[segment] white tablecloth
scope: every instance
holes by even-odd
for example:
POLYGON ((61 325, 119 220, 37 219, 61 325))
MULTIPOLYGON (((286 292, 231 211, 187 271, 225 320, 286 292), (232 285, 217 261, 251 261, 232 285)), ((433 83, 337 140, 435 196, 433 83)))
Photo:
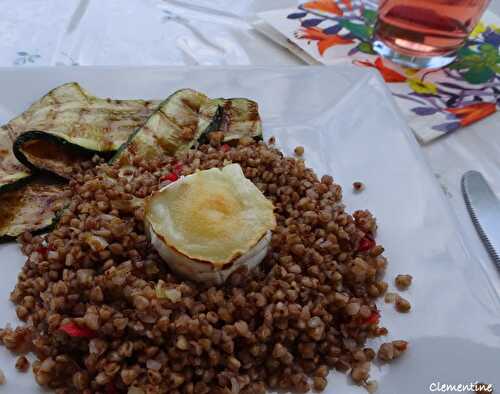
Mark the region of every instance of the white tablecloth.
MULTIPOLYGON (((255 64, 276 65, 301 64, 300 60, 254 31, 250 24, 256 12, 293 5, 298 2, 291 0, 183 0, 4 0, 0 22, 0 34, 2 41, 0 48, 0 66, 15 66, 24 67, 43 65, 180 65, 255 64)), ((495 268, 480 241, 465 209, 460 190, 460 177, 466 170, 474 169, 482 171, 500 197, 500 115, 498 114, 421 148, 455 212, 468 249, 480 268, 486 270, 500 297, 500 271, 495 268)), ((500 1, 495 0, 490 7, 495 13, 500 14, 500 1)))

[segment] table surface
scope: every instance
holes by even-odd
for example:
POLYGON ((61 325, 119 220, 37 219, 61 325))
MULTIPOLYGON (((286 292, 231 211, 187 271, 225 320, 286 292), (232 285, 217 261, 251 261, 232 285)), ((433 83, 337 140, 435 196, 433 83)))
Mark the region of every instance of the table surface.
MULTIPOLYGON (((300 60, 252 29, 251 23, 256 12, 297 5, 297 1, 285 0, 188 0, 44 0, 6 0, 7 6, 2 8, 3 15, 0 19, 0 33, 3 41, 0 50, 0 66, 13 66, 25 67, 41 65, 218 65, 225 64, 248 65, 290 65, 303 64, 300 60)), ((500 298, 500 271, 495 268, 475 231, 464 205, 460 187, 460 178, 465 171, 473 169, 483 172, 496 194, 500 196, 500 115, 496 115, 422 147, 422 151, 456 214, 465 243, 479 269, 485 269, 500 298)), ((500 1, 493 1, 489 8, 500 16, 500 1)))

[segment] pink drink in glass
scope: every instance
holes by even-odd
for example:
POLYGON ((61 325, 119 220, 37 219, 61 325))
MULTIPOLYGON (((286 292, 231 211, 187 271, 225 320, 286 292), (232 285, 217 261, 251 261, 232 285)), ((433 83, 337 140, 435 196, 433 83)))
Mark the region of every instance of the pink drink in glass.
POLYGON ((379 6, 379 16, 375 38, 374 47, 377 52, 397 62, 413 67, 439 67, 447 64, 454 60, 457 51, 463 44, 480 19, 490 0, 381 0, 379 6))

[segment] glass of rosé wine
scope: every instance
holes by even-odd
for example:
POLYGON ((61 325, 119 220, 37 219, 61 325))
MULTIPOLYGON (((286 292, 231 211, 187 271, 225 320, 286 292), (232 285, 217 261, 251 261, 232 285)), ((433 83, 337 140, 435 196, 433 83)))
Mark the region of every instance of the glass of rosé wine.
POLYGON ((432 68, 445 66, 454 60, 458 51, 474 28, 491 0, 379 0, 378 20, 375 32, 374 50, 381 55, 397 63, 414 68, 432 68))

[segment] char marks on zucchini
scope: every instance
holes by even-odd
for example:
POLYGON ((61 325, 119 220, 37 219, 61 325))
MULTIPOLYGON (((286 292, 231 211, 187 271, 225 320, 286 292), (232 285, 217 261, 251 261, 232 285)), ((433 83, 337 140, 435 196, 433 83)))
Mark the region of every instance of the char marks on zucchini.
POLYGON ((144 125, 133 134, 129 140, 119 150, 112 160, 116 160, 124 164, 128 162, 128 158, 133 154, 148 159, 164 154, 172 155, 178 152, 190 149, 205 130, 199 128, 199 115, 201 107, 209 100, 207 96, 191 89, 182 89, 174 93, 161 103, 157 109, 149 118, 144 125))
POLYGON ((114 152, 124 143, 132 132, 143 124, 158 105, 159 101, 131 100, 113 100, 96 97, 82 88, 76 83, 67 83, 53 90, 33 105, 24 113, 5 126, 10 132, 14 146, 12 154, 23 164, 32 170, 42 169, 66 178, 73 172, 76 162, 86 160, 89 155, 114 152), (46 155, 49 142, 52 154, 46 155), (24 145, 29 143, 29 148, 24 145), (71 160, 66 160, 69 156, 71 160))
POLYGON ((50 229, 57 221, 61 212, 69 203, 68 191, 69 187, 64 184, 53 183, 53 180, 49 180, 38 178, 32 182, 2 193, 0 207, 0 241, 4 241, 15 238, 25 231, 40 232, 50 229))
POLYGON ((233 98, 231 99, 224 100, 223 107, 223 114, 220 127, 220 130, 224 132, 224 140, 225 142, 245 137, 250 137, 258 139, 262 139, 262 126, 260 116, 258 110, 258 105, 255 101, 243 98, 233 98))
POLYGON ((227 99, 220 98, 210 100, 200 109, 199 128, 206 131, 200 135, 198 142, 201 144, 209 142, 208 133, 214 131, 219 131, 223 132, 223 142, 230 142, 245 137, 250 137, 258 140, 262 139, 262 125, 258 109, 258 105, 255 101, 243 98, 237 98, 227 99))

